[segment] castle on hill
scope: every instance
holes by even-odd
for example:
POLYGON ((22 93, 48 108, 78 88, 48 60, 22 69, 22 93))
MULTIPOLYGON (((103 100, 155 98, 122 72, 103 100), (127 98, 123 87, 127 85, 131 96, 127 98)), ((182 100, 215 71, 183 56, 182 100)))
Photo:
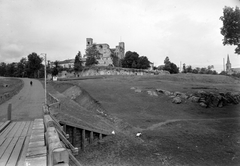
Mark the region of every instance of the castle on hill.
POLYGON ((226 69, 226 73, 230 75, 235 74, 236 74, 240 73, 240 68, 232 68, 231 65, 229 57, 229 54, 227 57, 226 69))
POLYGON ((99 44, 93 43, 93 39, 91 38, 87 38, 86 41, 86 49, 87 49, 95 45, 97 49, 101 55, 100 54, 100 59, 97 59, 98 63, 97 66, 114 66, 113 63, 113 61, 111 55, 112 54, 116 56, 120 59, 122 59, 124 58, 125 50, 124 42, 119 42, 119 45, 116 46, 116 48, 110 48, 108 44, 104 43, 103 44, 99 44))

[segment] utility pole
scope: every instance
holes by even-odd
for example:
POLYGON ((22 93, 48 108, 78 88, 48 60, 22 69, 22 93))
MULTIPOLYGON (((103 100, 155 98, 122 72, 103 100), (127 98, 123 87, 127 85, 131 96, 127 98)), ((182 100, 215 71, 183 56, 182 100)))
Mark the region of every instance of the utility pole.
POLYGON ((39 55, 44 55, 45 66, 44 69, 44 73, 45 81, 44 79, 45 93, 45 105, 47 105, 47 92, 46 87, 47 89, 46 84, 46 76, 47 78, 46 68, 47 54, 46 53, 42 53, 39 55))
POLYGON ((47 96, 46 87, 47 89, 46 84, 46 75, 47 77, 46 68, 46 60, 47 56, 46 58, 47 55, 45 53, 45 59, 44 57, 45 61, 45 73, 44 71, 45 75, 45 105, 47 105, 47 96))

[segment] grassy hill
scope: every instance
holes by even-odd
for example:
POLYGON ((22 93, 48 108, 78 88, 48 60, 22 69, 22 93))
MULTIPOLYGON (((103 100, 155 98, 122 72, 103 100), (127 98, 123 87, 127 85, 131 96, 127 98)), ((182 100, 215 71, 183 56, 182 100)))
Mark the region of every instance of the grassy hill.
MULTIPOLYGON (((70 96, 71 91, 67 90, 74 85, 87 92, 89 97, 77 98, 73 100, 86 108, 85 114, 94 114, 94 106, 89 102, 93 100, 98 104, 105 109, 107 113, 113 117, 117 117, 121 123, 115 123, 113 127, 120 129, 115 136, 109 136, 99 144, 95 144, 88 147, 85 152, 80 154, 78 158, 84 165, 170 165, 237 165, 240 161, 240 130, 239 115, 240 105, 229 105, 222 108, 204 108, 199 105, 188 100, 184 100, 182 104, 173 104, 170 97, 160 93, 156 96, 149 95, 148 91, 154 91, 157 89, 161 89, 173 92, 193 93, 199 90, 210 91, 215 93, 222 92, 240 92, 240 80, 231 77, 216 75, 176 74, 178 75, 138 76, 107 76, 97 79, 91 79, 71 80, 62 82, 54 83, 57 90, 70 96), (134 137, 137 131, 142 132, 142 136, 139 138, 134 137)), ((104 122, 104 117, 100 119, 104 122)))

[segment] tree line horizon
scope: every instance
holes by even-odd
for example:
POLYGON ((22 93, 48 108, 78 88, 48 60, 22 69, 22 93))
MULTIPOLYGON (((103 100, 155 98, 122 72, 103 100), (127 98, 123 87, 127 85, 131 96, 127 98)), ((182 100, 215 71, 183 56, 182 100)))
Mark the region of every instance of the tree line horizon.
MULTIPOLYGON (((42 63, 43 59, 37 53, 33 52, 26 57, 28 58, 23 57, 19 62, 15 63, 15 62, 10 63, 0 62, 0 76, 13 77, 21 77, 40 78, 44 77, 44 66, 42 63)), ((225 6, 223 9, 223 15, 219 19, 223 22, 223 26, 220 28, 220 32, 223 36, 223 45, 233 45, 237 46, 235 50, 236 54, 240 55, 240 12, 239 7, 236 6, 235 9, 231 7, 225 6)), ((113 62, 113 66, 126 68, 147 69, 150 67, 150 62, 146 56, 139 56, 137 52, 127 51, 124 58, 120 59, 112 53, 111 56, 113 62)), ((66 70, 70 72, 74 71, 77 72, 81 72, 84 68, 80 51, 75 57, 74 68, 70 69, 64 69, 59 66, 57 61, 54 62, 55 66, 54 68, 50 68, 50 61, 48 61, 47 66, 47 74, 56 75, 63 70, 66 70)), ((191 65, 186 66, 184 63, 182 73, 208 74, 219 74, 214 70, 214 66, 212 65, 202 68, 197 67, 193 69, 191 65)), ((98 63, 97 59, 99 59, 100 54, 94 45, 86 50, 86 67, 97 65, 98 63)), ((179 73, 179 68, 173 63, 169 59, 167 56, 164 61, 164 65, 158 66, 153 67, 154 70, 166 70, 173 74, 179 73)), ((219 73, 225 75, 226 75, 225 70, 219 73)), ((240 77, 240 74, 236 75, 240 77)))

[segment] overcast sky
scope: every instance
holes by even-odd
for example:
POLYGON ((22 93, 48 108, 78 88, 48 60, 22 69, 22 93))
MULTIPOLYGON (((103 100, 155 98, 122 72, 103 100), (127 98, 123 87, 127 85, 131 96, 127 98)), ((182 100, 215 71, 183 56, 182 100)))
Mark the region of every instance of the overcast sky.
POLYGON ((149 60, 155 64, 155 66, 162 65, 166 56, 179 67, 181 62, 194 67, 205 67, 209 65, 214 65, 216 71, 221 71, 223 68, 223 58, 225 58, 225 64, 228 53, 233 67, 240 67, 240 56, 233 53, 236 46, 223 46, 222 42, 223 36, 219 33, 223 23, 219 19, 223 14, 223 9, 226 5, 231 7, 240 6, 240 0, 134 0, 40 0, 0 0, 0 62, 18 62, 23 57, 27 57, 31 52, 42 53, 47 53, 47 56, 50 61, 69 59, 73 59, 79 50, 83 55, 86 47, 86 38, 93 38, 94 43, 108 43, 112 49, 121 41, 125 43, 125 51, 135 51, 141 56, 147 56, 149 60))

